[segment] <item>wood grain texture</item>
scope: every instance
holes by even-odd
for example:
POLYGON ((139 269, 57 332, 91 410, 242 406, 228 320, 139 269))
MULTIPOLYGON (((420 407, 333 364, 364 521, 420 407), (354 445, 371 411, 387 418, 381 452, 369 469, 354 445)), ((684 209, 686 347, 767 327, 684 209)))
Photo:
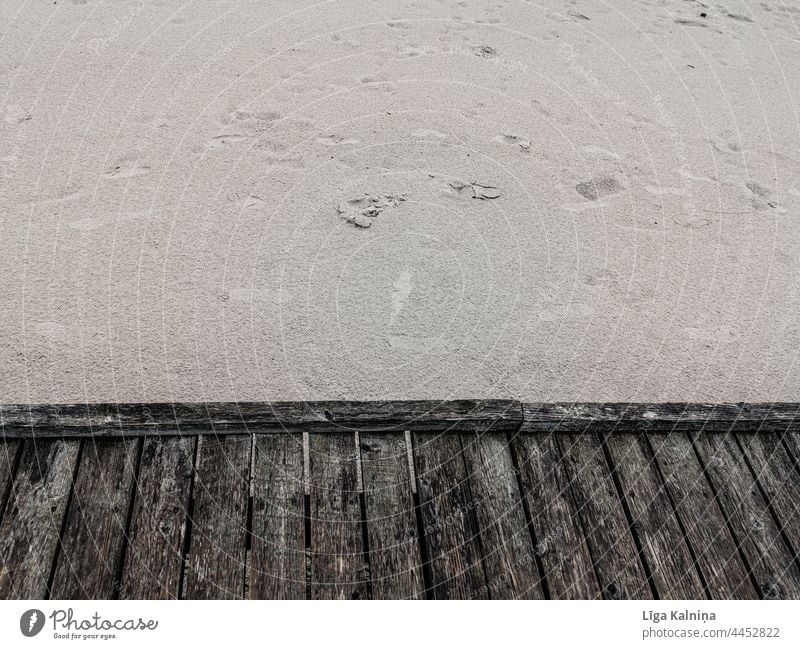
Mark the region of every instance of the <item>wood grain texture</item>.
POLYGON ((800 553, 800 477, 793 459, 787 452, 781 441, 784 433, 770 433, 766 434, 737 434, 738 439, 748 463, 762 489, 765 499, 777 522, 797 563, 800 553))
POLYGON ((703 599, 707 597, 701 577, 696 568, 692 554, 674 510, 666 487, 651 454, 647 440, 643 434, 627 435, 609 435, 605 441, 633 522, 634 531, 637 535, 651 572, 655 588, 660 599, 703 599))
POLYGON ((56 554, 62 525, 73 482, 81 442, 53 440, 25 443, 0 528, 0 599, 41 599, 47 596, 48 581, 56 554))
POLYGON ((594 563, 604 597, 608 599, 647 599, 653 597, 642 562, 606 461, 597 439, 594 435, 564 434, 557 437, 566 471, 570 481, 570 489, 594 563))
POLYGON ((182 597, 186 599, 241 599, 244 594, 247 531, 246 524, 250 474, 251 446, 252 437, 248 435, 227 436, 219 437, 210 433, 199 438, 193 490, 193 514, 191 520, 191 541, 186 562, 182 597))
POLYGON ((303 455, 302 436, 273 434, 256 437, 254 446, 253 493, 251 548, 248 564, 248 597, 252 599, 306 599, 306 567, 303 455))
POLYGON ((429 433, 416 433, 414 437, 414 456, 422 522, 432 581, 431 594, 434 599, 486 599, 489 595, 476 516, 477 500, 470 490, 458 435, 429 433))
POLYGON ((315 599, 365 599, 369 597, 368 583, 370 578, 368 559, 364 548, 358 485, 358 471, 355 438, 354 433, 337 433, 328 435, 312 434, 309 441, 310 463, 309 483, 311 538, 311 596, 315 599))
POLYGON ((423 579, 422 558, 418 536, 405 436, 401 433, 375 434, 360 434, 360 448, 372 583, 373 599, 395 599, 424 598, 425 588, 423 579))
POLYGON ((138 480, 136 484, 128 545, 121 582, 122 586, 121 597, 128 599, 176 599, 179 595, 179 586, 183 560, 183 550, 193 474, 196 437, 152 437, 144 440, 138 480))
POLYGON ((677 517, 681 521, 687 542, 692 549, 699 572, 703 575, 709 595, 713 599, 753 599, 759 597, 742 556, 697 457, 691 442, 686 434, 659 434, 646 435, 666 488, 670 495, 677 517))
POLYGON ((18 453, 21 452, 22 441, 18 440, 0 440, 0 520, 5 508, 6 502, 11 490, 14 469, 18 453))
POLYGON ((128 513, 134 485, 134 473, 140 445, 140 440, 83 441, 80 464, 66 520, 52 585, 51 597, 55 599, 112 599, 118 594, 120 585, 117 579, 124 546, 128 513))
POLYGON ((800 595, 800 574, 791 549, 787 547, 757 486, 734 437, 726 434, 694 435, 693 439, 717 498, 752 574, 762 597, 769 599, 798 599, 800 595))
POLYGON ((522 432, 589 432, 615 432, 619 433, 643 431, 654 432, 688 431, 709 432, 745 431, 800 430, 800 403, 753 403, 731 404, 696 403, 523 403, 523 417, 522 432))
POLYGON ((517 476, 506 435, 491 432, 482 434, 465 434, 461 436, 462 448, 471 492, 475 498, 475 511, 488 581, 489 594, 492 599, 541 599, 544 595, 543 587, 537 565, 531 531, 526 520, 522 498, 519 490, 517 476))
POLYGON ((89 436, 93 437, 185 434, 212 431, 218 434, 289 432, 342 432, 365 431, 402 432, 406 430, 453 431, 516 430, 522 422, 522 410, 520 402, 512 400, 457 400, 453 401, 362 401, 151 403, 127 404, 0 405, 0 418, 4 435, 9 438, 89 436))
POLYGON ((519 463, 520 479, 523 495, 528 504, 536 542, 535 550, 542 564, 550 596, 556 599, 593 599, 603 597, 582 527, 569 490, 569 479, 564 469, 555 435, 547 434, 530 435, 517 435, 512 442, 519 463))

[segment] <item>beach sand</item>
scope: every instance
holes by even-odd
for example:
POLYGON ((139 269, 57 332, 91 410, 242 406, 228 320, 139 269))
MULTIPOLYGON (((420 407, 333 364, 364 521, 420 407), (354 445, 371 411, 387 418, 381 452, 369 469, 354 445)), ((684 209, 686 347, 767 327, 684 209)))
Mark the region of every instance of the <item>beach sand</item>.
POLYGON ((262 2, 78 1, 41 2, 6 0, 0 6, 0 178, 0 402, 165 401, 509 397, 543 401, 800 400, 800 116, 800 5, 795 1, 701 3, 663 0, 604 2, 282 0, 262 2))

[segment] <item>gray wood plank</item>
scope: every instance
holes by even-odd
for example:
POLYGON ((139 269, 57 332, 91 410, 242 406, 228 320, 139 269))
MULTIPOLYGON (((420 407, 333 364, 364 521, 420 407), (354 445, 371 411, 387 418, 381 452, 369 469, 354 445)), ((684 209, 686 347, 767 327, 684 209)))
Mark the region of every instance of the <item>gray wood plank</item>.
POLYGON ((485 599, 489 596, 486 572, 484 567, 476 517, 477 500, 470 491, 459 436, 454 434, 414 433, 414 448, 415 470, 417 479, 423 530, 428 556, 431 578, 431 595, 436 599, 485 599))
POLYGON ((519 401, 490 399, 485 400, 397 401, 225 402, 187 403, 75 404, 0 405, 0 419, 3 423, 3 433, 7 438, 85 436, 96 438, 106 436, 167 435, 212 431, 217 434, 233 434, 275 432, 336 432, 373 430, 401 432, 406 430, 481 431, 490 427, 497 432, 517 430, 522 422, 522 409, 519 401))
POLYGON ((133 492, 135 466, 139 450, 140 440, 118 440, 84 441, 81 453, 81 460, 65 524, 50 596, 55 599, 111 599, 117 595, 120 586, 117 580, 124 546, 129 507, 133 492))
POLYGON ((785 430, 779 430, 778 433, 788 450, 793 463, 800 473, 800 432, 789 429, 785 430))
POLYGON ((758 434, 738 434, 737 437, 752 470, 766 497, 767 502, 783 533, 797 562, 800 555, 800 476, 792 457, 788 454, 781 441, 785 433, 762 433, 758 434))
POLYGON ((601 584, 604 597, 611 599, 647 599, 653 597, 642 562, 611 475, 610 470, 596 434, 564 434, 557 437, 566 471, 570 481, 570 489, 595 566, 601 584))
POLYGON ((360 448, 373 596, 376 599, 402 599, 425 598, 421 551, 418 539, 410 470, 405 435, 399 433, 379 434, 365 434, 360 434, 360 448))
POLYGON ((56 554, 65 512, 73 484, 73 478, 79 453, 80 441, 45 440, 25 442, 0 528, 0 599, 44 599, 47 595, 48 581, 56 554))
POLYGON ((247 525, 252 435, 219 436, 208 434, 199 438, 193 490, 193 514, 191 520, 191 541, 186 562, 182 597, 186 599, 240 599, 244 595, 247 525))
POLYGON ((660 599, 705 599, 707 595, 689 546, 675 513, 666 487, 653 460, 646 438, 640 434, 609 435, 606 442, 625 499, 633 521, 634 531, 637 535, 651 571, 653 581, 660 599))
POLYGON ((800 430, 800 404, 796 403, 629 403, 523 403, 523 423, 520 432, 578 432, 590 430, 597 432, 656 432, 699 431, 710 432, 787 430, 800 430))
POLYGON ((16 463, 16 459, 23 443, 21 440, 0 440, 0 519, 2 519, 3 512, 5 508, 6 502, 11 490, 14 468, 16 463))
POLYGON ((193 474, 196 437, 151 437, 144 440, 138 480, 136 486, 128 543, 121 582, 122 586, 121 597, 128 599, 174 599, 178 597, 187 519, 193 474))
POLYGON ((753 599, 759 596, 740 553, 737 542, 733 536, 700 464, 688 436, 684 433, 670 434, 655 433, 646 435, 665 485, 671 497, 677 517, 681 521, 687 540, 693 551, 697 566, 704 578, 711 599, 753 599))
POLYGON ((248 597, 252 599, 306 599, 306 570, 304 492, 303 445, 301 435, 273 435, 256 436, 254 450, 252 528, 251 547, 248 565, 248 597))
POLYGON ((369 564, 364 549, 358 486, 358 469, 354 433, 334 433, 330 434, 311 434, 309 441, 310 466, 309 481, 311 537, 311 595, 313 599, 364 599, 369 597, 369 564))
POLYGON ((482 434, 466 433, 461 436, 462 446, 470 488, 476 502, 475 513, 482 546, 490 598, 495 599, 543 599, 544 593, 538 568, 530 529, 526 520, 515 468, 506 435, 491 432, 482 434))
POLYGON ((550 596, 556 599, 592 599, 602 597, 602 592, 579 518, 569 491, 569 479, 564 469, 555 434, 527 434, 516 436, 512 443, 518 459, 523 495, 528 504, 537 545, 535 549, 541 561, 550 596))
POLYGON ((781 598, 796 599, 800 596, 800 574, 792 552, 785 544, 768 508, 755 483, 753 477, 733 436, 728 434, 693 435, 693 440, 703 462, 705 470, 712 484, 721 507, 743 553, 762 596, 769 599, 781 598))

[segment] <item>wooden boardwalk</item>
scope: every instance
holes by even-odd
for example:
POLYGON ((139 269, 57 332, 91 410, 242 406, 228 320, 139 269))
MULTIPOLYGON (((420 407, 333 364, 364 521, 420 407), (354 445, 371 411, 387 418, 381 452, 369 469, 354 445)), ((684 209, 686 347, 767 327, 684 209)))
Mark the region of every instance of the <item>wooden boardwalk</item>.
POLYGON ((465 401, 403 404, 237 404, 94 406, 0 406, 4 435, 0 440, 0 598, 110 599, 115 598, 429 598, 433 599, 600 598, 800 598, 800 429, 797 404, 714 406, 671 404, 521 404, 517 402, 465 401))

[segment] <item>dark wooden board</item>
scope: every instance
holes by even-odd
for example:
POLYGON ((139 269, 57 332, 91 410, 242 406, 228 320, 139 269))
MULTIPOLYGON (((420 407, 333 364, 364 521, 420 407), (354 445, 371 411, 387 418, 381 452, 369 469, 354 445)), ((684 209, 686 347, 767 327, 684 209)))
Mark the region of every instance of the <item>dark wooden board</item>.
POLYGON ((595 566, 604 597, 611 599, 645 599, 653 597, 642 562, 627 520, 606 459, 595 435, 565 434, 557 437, 566 471, 570 481, 570 489, 595 566))
POLYGON ((689 545, 692 549, 698 569, 703 576, 709 596, 713 599, 753 599, 759 597, 735 539, 730 530, 688 436, 684 433, 672 434, 646 434, 649 444, 689 545))
POLYGON ((122 586, 121 597, 128 599, 176 599, 179 595, 179 586, 183 560, 183 551, 190 500, 191 486, 194 471, 195 437, 151 437, 144 440, 138 480, 136 484, 128 544, 121 582, 122 586))
POLYGON ((17 457, 23 442, 16 440, 0 440, 0 520, 5 508, 6 501, 11 490, 14 469, 17 457))
POLYGON ((85 440, 82 447, 80 464, 64 528, 50 595, 55 599, 111 599, 118 595, 120 587, 118 576, 124 547, 130 502, 133 494, 135 467, 139 452, 140 440, 85 440))
POLYGON ((413 438, 415 466, 423 528, 432 582, 430 592, 434 599, 486 599, 489 595, 475 510, 477 503, 470 489, 458 434, 416 433, 413 438))
POLYGON ((368 536, 373 599, 398 599, 425 598, 421 550, 418 538, 411 479, 405 435, 400 433, 376 434, 360 434, 360 448, 366 523, 368 536))
POLYGON ((128 436, 158 434, 164 435, 211 431, 220 434, 279 432, 329 432, 431 430, 438 431, 485 430, 490 428, 499 432, 518 429, 522 420, 521 402, 510 400, 457 400, 453 401, 359 401, 158 403, 126 404, 0 405, 0 418, 3 422, 2 430, 7 438, 86 436, 128 436))
POLYGON ((642 432, 699 431, 708 432, 785 430, 789 428, 796 430, 800 429, 800 403, 752 403, 734 404, 686 403, 523 403, 523 417, 522 432, 582 432, 590 430, 598 432, 642 432))
POLYGON ((733 435, 725 434, 693 435, 693 439, 721 507, 743 553, 762 597, 769 599, 781 598, 790 599, 800 599, 800 573, 791 550, 786 545, 758 488, 733 435))
POLYGON ((530 512, 536 545, 535 550, 541 562, 550 596, 556 599, 593 599, 603 597, 582 527, 569 490, 569 479, 564 469, 555 435, 547 434, 516 435, 512 443, 519 465, 521 487, 530 512))
POLYGON ((238 599, 244 596, 247 525, 252 435, 222 436, 207 434, 199 438, 193 489, 193 506, 189 552, 186 558, 182 597, 186 599, 238 599))
POLYGON ((254 599, 306 599, 306 575, 303 448, 302 436, 274 434, 255 437, 252 486, 253 492, 251 547, 248 563, 248 597, 254 599))
POLYGON ((782 431, 778 431, 782 441, 788 449, 790 456, 795 467, 800 473, 800 432, 792 430, 784 430, 782 431))
POLYGON ((647 439, 641 434, 609 435, 605 441, 633 522, 633 529, 638 538, 649 568, 659 599, 705 599, 707 595, 682 528, 674 512, 667 489, 652 457, 647 439))
POLYGON ((542 599, 544 595, 530 529, 525 516, 522 497, 519 490, 517 476, 506 435, 491 432, 482 434, 462 434, 461 439, 470 489, 476 502, 475 513, 482 546, 490 598, 495 599, 542 599))
POLYGON ((369 597, 369 565, 364 546, 362 518, 359 496, 357 453, 354 433, 336 433, 327 435, 313 434, 309 436, 310 473, 309 480, 311 540, 310 590, 312 599, 365 599, 369 597))
POLYGON ((80 442, 76 440, 70 441, 53 440, 37 442, 29 441, 24 445, 0 528, 0 600, 13 599, 42 599, 47 596, 48 582, 57 550, 65 512, 73 484, 73 478, 78 459, 80 442))
POLYGON ((766 501, 774 515, 797 563, 800 556, 800 477, 792 457, 788 454, 781 440, 783 433, 770 433, 766 434, 738 434, 737 436, 748 463, 763 491, 766 501))

